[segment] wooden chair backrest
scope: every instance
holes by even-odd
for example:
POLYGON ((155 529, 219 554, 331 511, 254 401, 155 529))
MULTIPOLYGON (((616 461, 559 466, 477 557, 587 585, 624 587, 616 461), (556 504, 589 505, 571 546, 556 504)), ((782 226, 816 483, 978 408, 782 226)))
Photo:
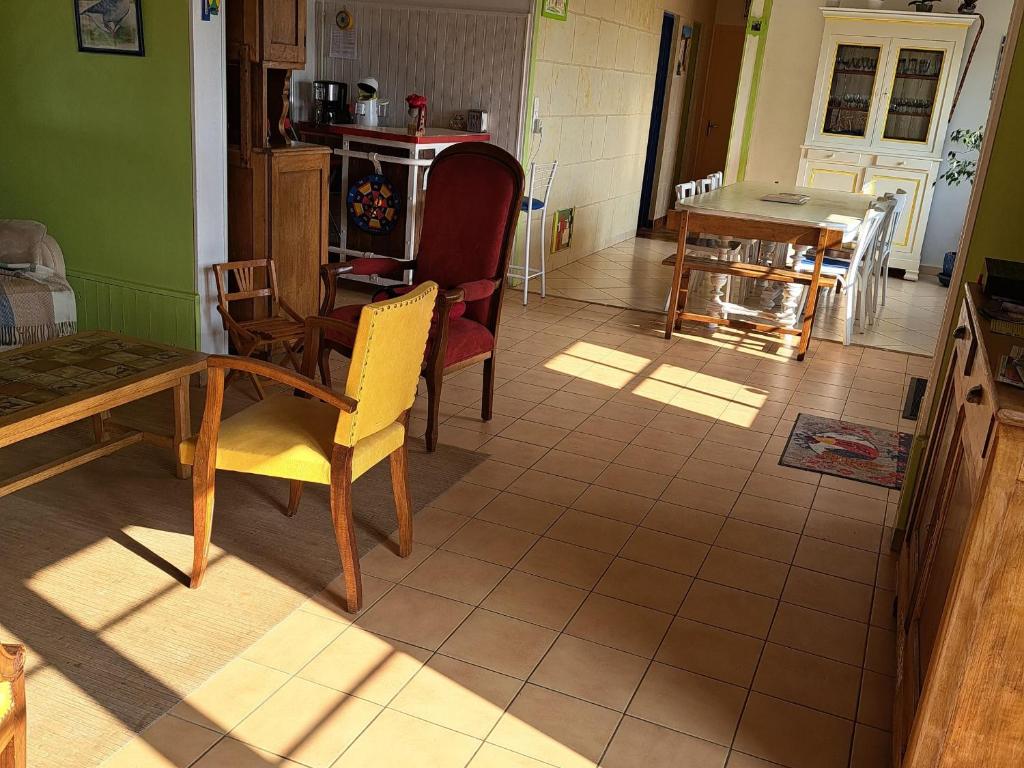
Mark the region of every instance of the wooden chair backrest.
POLYGON ((236 261, 213 265, 218 296, 218 303, 223 311, 227 313, 230 302, 235 301, 269 298, 271 302, 271 314, 276 314, 279 306, 277 277, 273 259, 262 259, 258 260, 236 261), (232 281, 237 290, 231 291, 232 281), (262 269, 263 279, 259 280, 262 269))

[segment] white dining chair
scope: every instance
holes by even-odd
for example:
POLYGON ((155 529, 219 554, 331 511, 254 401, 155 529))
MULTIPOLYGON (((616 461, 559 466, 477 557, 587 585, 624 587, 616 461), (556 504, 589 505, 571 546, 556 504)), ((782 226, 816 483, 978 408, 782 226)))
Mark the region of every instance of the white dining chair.
POLYGON ((548 203, 558 167, 558 161, 545 164, 531 163, 528 178, 528 184, 521 206, 521 212, 526 213, 526 222, 522 265, 510 264, 507 273, 508 278, 522 280, 523 298, 524 307, 528 302, 529 281, 539 277, 541 281, 541 296, 546 298, 546 257, 545 234, 548 230, 547 221, 548 203), (538 210, 541 217, 538 256, 539 267, 535 268, 531 267, 531 252, 533 221, 538 210))
POLYGON ((872 315, 877 316, 886 305, 887 295, 887 282, 890 259, 900 222, 906 211, 909 198, 908 193, 902 189, 897 189, 895 193, 888 193, 885 197, 895 200, 888 222, 884 225, 882 234, 879 238, 878 251, 875 258, 874 287, 872 297, 872 315))
POLYGON ((676 200, 677 204, 686 198, 691 197, 697 194, 697 183, 693 181, 675 184, 676 200))
POLYGON ((724 174, 722 171, 718 171, 709 175, 708 178, 711 182, 711 190, 717 189, 723 186, 724 180, 724 174))
MULTIPOLYGON (((883 226, 895 205, 895 201, 881 198, 871 205, 858 230, 855 246, 849 260, 826 256, 822 265, 821 274, 837 279, 846 298, 844 320, 844 346, 852 343, 855 323, 859 321, 860 331, 864 333, 868 320, 868 311, 874 273, 874 260, 883 226)), ((815 264, 814 257, 805 256, 795 261, 794 270, 801 272, 813 272, 815 264)))
POLYGON ((714 188, 714 183, 710 176, 705 178, 697 180, 696 183, 698 187, 700 194, 704 194, 713 190, 714 188))

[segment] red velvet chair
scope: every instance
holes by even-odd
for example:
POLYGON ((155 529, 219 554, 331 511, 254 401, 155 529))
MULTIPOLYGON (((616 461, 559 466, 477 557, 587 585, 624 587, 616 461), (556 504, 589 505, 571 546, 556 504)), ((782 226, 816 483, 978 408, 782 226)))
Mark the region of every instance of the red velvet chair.
MULTIPOLYGON (((413 269, 413 285, 430 280, 441 286, 426 351, 422 374, 426 381, 428 398, 427 450, 433 451, 437 444, 439 403, 444 375, 484 362, 484 375, 481 419, 491 420, 494 383, 495 344, 501 310, 504 279, 511 254, 523 194, 524 174, 519 162, 508 152, 489 143, 456 144, 440 153, 430 169, 417 259, 411 262, 380 258, 357 258, 341 264, 324 265, 320 270, 325 286, 321 315, 337 321, 326 331, 319 364, 324 383, 330 386, 328 358, 332 350, 350 357, 361 305, 334 307, 339 273, 400 277, 403 270, 413 269)), ((410 286, 396 286, 379 293, 375 300, 409 291, 410 286)))

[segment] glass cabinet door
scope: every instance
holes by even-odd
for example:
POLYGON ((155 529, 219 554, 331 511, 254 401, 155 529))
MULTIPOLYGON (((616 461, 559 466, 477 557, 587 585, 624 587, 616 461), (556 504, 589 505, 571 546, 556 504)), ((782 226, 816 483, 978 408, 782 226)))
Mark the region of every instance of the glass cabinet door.
POLYGON ((898 51, 882 138, 886 140, 915 143, 926 143, 930 141, 930 130, 937 105, 939 86, 945 60, 945 50, 900 47, 898 51))
POLYGON ((882 50, 880 46, 849 43, 840 43, 837 48, 823 124, 821 130, 822 134, 835 136, 866 137, 870 128, 869 121, 875 84, 882 50))

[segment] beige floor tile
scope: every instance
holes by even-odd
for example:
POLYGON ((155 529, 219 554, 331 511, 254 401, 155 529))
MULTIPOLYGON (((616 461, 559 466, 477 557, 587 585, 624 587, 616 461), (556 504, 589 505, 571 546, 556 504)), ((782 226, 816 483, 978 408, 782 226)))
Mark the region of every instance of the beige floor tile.
POLYGON ((531 683, 618 711, 624 711, 647 669, 649 660, 621 651, 564 634, 559 637, 530 678, 531 683))
POLYGON ((468 517, 437 508, 429 507, 416 514, 413 529, 413 539, 415 543, 422 544, 432 547, 439 546, 468 521, 468 517))
POLYGON ((489 742, 562 768, 593 768, 610 741, 620 717, 616 712, 569 696, 528 684, 517 697, 488 738, 489 742))
POLYGON ((465 482, 476 484, 497 490, 504 490, 525 471, 525 467, 506 463, 492 459, 488 459, 475 467, 464 478, 465 482))
POLYGON ((857 723, 855 728, 850 768, 877 768, 889 765, 891 760, 892 742, 892 734, 888 732, 857 723))
POLYGON ((709 550, 708 545, 644 527, 636 528, 618 555, 622 557, 667 570, 692 576, 696 574, 709 550))
POLYGON ((436 650, 472 610, 472 606, 449 599, 399 585, 392 590, 358 620, 358 624, 365 630, 427 649, 436 650))
POLYGON ((433 657, 412 679, 390 704, 390 708, 480 739, 485 738, 522 686, 522 682, 514 678, 438 654, 433 657))
POLYGON ((553 448, 533 467, 539 471, 588 483, 592 483, 608 465, 607 461, 587 457, 553 448))
POLYGON ((246 744, 231 738, 225 738, 217 744, 197 762, 193 764, 193 768, 267 768, 272 765, 276 768, 301 768, 300 764, 246 744))
POLYGON ((360 612, 354 614, 347 611, 345 576, 341 574, 330 582, 325 589, 308 599, 300 605, 300 610, 347 625, 351 624, 376 603, 380 598, 394 587, 395 583, 362 573, 363 607, 360 612))
POLYGON ((459 482, 429 504, 429 506, 467 516, 472 516, 493 499, 498 494, 493 490, 485 487, 464 482, 459 482))
POLYGON ((707 512, 727 516, 739 495, 738 492, 682 478, 677 478, 670 483, 662 496, 662 500, 707 512))
POLYGON ((743 492, 738 498, 729 515, 730 517, 765 526, 776 528, 794 533, 800 533, 804 528, 809 512, 806 508, 778 501, 773 501, 743 492))
POLYGON ((865 496, 825 487, 819 487, 812 506, 816 509, 833 514, 879 525, 884 523, 886 505, 884 499, 872 498, 865 496))
POLYGON ((440 653, 496 672, 526 680, 557 637, 557 632, 488 610, 476 609, 439 649, 440 653))
POLYGON ((521 419, 514 422, 499 434, 503 437, 509 439, 550 448, 555 445, 569 434, 569 430, 555 426, 521 419))
POLYGON ((721 443, 738 448, 762 450, 768 439, 767 435, 740 427, 728 424, 721 423, 715 425, 707 434, 707 440, 721 443))
POLYGON ((442 547, 446 550, 477 558, 508 567, 514 566, 537 540, 537 535, 481 520, 475 519, 469 522, 453 535, 442 547))
MULTIPOLYGON (((592 414, 606 403, 606 397, 593 397, 586 393, 579 392, 570 385, 568 389, 552 394, 544 401, 544 405, 560 408, 585 414, 592 414)), ((607 392, 608 398, 613 393, 605 387, 598 385, 592 391, 607 392)))
MULTIPOLYGON (((638 434, 632 441, 632 445, 667 452, 684 459, 693 453, 701 441, 701 437, 689 434, 673 433, 660 428, 647 427, 638 434)), ((700 425, 704 433, 710 425, 706 422, 693 420, 693 423, 700 425)), ((662 418, 665 414, 659 414, 657 418, 662 418)))
POLYGON ((626 442, 612 440, 591 435, 580 434, 573 432, 556 446, 557 450, 579 456, 605 461, 612 461, 626 446, 626 442))
POLYGON ((232 737, 251 745, 315 768, 328 768, 359 735, 381 710, 379 706, 368 701, 298 678, 293 678, 238 726, 232 733, 232 737))
POLYGON ((764 643, 760 640, 741 634, 682 618, 676 618, 655 657, 656 661, 747 688, 753 678, 764 643))
POLYGON ((508 572, 509 568, 444 550, 438 550, 429 557, 415 570, 402 581, 404 585, 463 602, 477 605, 494 588, 508 572))
POLYGON ((659 497, 671 480, 670 476, 613 463, 594 481, 598 485, 654 499, 659 497))
POLYGON ((526 756, 489 743, 484 743, 466 768, 548 768, 550 764, 541 762, 526 756))
POLYGON ((762 639, 767 638, 778 601, 763 596, 704 581, 698 579, 694 581, 679 611, 679 616, 762 639))
POLYGON ((632 525, 608 518, 576 510, 567 510, 550 528, 545 535, 549 538, 566 542, 579 546, 614 554, 619 551, 635 529, 632 525))
POLYGON ((511 493, 502 493, 477 514, 476 518, 536 534, 542 534, 564 511, 566 507, 511 493))
POLYGON ((460 768, 466 764, 480 745, 480 741, 465 735, 392 710, 385 710, 354 742, 332 768, 364 768, 369 765, 378 768, 406 768, 413 765, 431 766, 435 768, 460 768))
POLYGON ((765 648, 753 684, 753 689, 771 696, 852 720, 856 714, 858 692, 860 681, 860 670, 856 667, 768 642, 765 648))
POLYGON ((802 537, 793 563, 803 568, 821 572, 870 585, 874 584, 876 572, 877 554, 863 550, 809 537, 802 537))
POLYGON ((873 626, 894 631, 895 627, 894 607, 895 593, 892 591, 879 588, 876 588, 873 596, 870 623, 873 626))
POLYGON ((851 547, 862 549, 873 553, 878 551, 881 544, 882 526, 863 522, 811 509, 807 519, 804 535, 851 547))
POLYGON ((848 761, 853 729, 852 722, 757 693, 751 693, 733 745, 734 749, 753 754, 792 768, 844 768, 848 761))
POLYGON ((620 557, 615 559, 594 589, 597 593, 674 614, 678 609, 692 581, 691 577, 620 557))
POLYGON ((574 502, 574 507, 591 513, 633 524, 639 523, 651 508, 654 502, 646 497, 598 486, 589 486, 574 502))
POLYGON ((648 471, 673 476, 680 470, 686 459, 677 453, 650 448, 635 444, 630 444, 615 458, 614 463, 648 471))
POLYGON ((673 504, 663 501, 657 501, 640 523, 643 527, 709 544, 714 543, 727 518, 722 516, 673 504))
POLYGON ((517 570, 584 589, 592 589, 602 576, 612 559, 612 555, 579 547, 552 539, 542 538, 523 558, 516 567, 517 570))
POLYGON ((774 598, 780 597, 790 568, 787 564, 715 546, 710 550, 701 567, 698 575, 700 579, 774 598))
POLYGON ((768 475, 754 472, 751 476, 743 489, 744 493, 801 507, 810 507, 816 491, 816 486, 809 484, 785 479, 772 475, 768 475))
POLYGON ((496 436, 483 445, 479 451, 498 461, 526 468, 530 467, 544 455, 548 449, 542 446, 508 439, 500 436, 496 436))
POLYGON ((482 603, 482 607, 499 613, 556 630, 561 631, 586 597, 586 592, 581 589, 515 570, 510 572, 482 603))
POLYGON ((425 545, 415 546, 407 557, 400 557, 394 542, 390 539, 380 543, 360 558, 360 566, 362 572, 371 576, 393 582, 398 582, 406 576, 434 551, 432 547, 425 545))
POLYGON ((743 488, 750 475, 749 471, 735 466, 704 460, 691 456, 678 474, 680 478, 732 491, 738 491, 743 488))
POLYGON ((895 676, 896 672, 896 637, 893 631, 875 627, 869 627, 868 639, 864 665, 866 669, 882 675, 895 676))
POLYGON ((725 768, 786 768, 783 766, 733 750, 730 754, 725 768))
POLYGON ((510 492, 536 499, 563 506, 570 506, 588 487, 586 483, 529 469, 507 488, 510 492))
POLYGON ((564 631, 569 634, 620 650, 648 658, 653 657, 672 619, 670 615, 644 607, 601 595, 590 594, 564 631))
POLYGON ((171 709, 169 714, 221 733, 227 733, 289 679, 289 674, 238 657, 231 661, 200 687, 171 709))
POLYGON ((577 432, 627 443, 633 440, 644 427, 637 425, 601 416, 592 415, 577 428, 577 432))
POLYGON ((294 674, 344 631, 344 625, 326 618, 302 611, 294 611, 260 638, 242 654, 244 658, 261 665, 294 674))
POLYGON ((722 768, 727 754, 727 748, 655 724, 627 716, 620 725, 601 764, 603 768, 634 768, 639 765, 651 768, 722 768))
POLYGON ((725 522, 715 543, 716 547, 721 547, 789 564, 793 559, 800 538, 797 534, 778 529, 746 522, 735 518, 729 518, 725 522))
POLYGON ((794 566, 790 572, 783 595, 784 601, 860 622, 867 622, 870 616, 872 596, 872 589, 866 585, 794 566))
POLYGON ((375 635, 356 626, 345 632, 299 673, 300 678, 385 706, 431 656, 430 651, 398 641, 375 635))
POLYGON ((104 768, 184 768, 190 765, 222 737, 219 733, 170 715, 163 715, 137 737, 130 741, 103 764, 104 768))
POLYGON ((586 414, 576 411, 545 404, 536 406, 521 417, 530 421, 554 426, 569 430, 573 430, 586 419, 586 414))
POLYGON ((863 656, 868 628, 866 624, 783 602, 780 606, 769 636, 772 642, 850 664, 860 665, 863 656))
POLYGON ((657 662, 652 664, 627 711, 632 715, 717 744, 729 746, 742 712, 747 693, 745 689, 657 662))
POLYGON ((857 722, 881 729, 891 728, 894 684, 894 678, 864 669, 861 687, 861 693, 857 713, 857 722))

